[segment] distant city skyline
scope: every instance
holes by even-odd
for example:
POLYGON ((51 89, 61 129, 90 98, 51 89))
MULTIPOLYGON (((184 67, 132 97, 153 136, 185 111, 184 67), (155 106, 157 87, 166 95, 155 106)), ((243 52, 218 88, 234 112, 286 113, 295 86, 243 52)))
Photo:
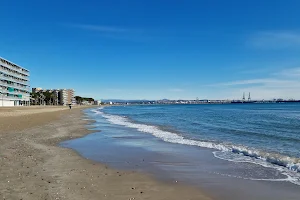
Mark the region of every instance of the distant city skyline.
POLYGON ((74 88, 77 95, 91 97, 98 99, 143 99, 156 100, 165 98, 172 99, 241 99, 244 91, 247 99, 250 91, 252 99, 300 99, 300 47, 299 10, 300 2, 295 0, 279 1, 241 1, 237 0, 225 1, 220 0, 212 1, 189 0, 185 1, 164 0, 142 1, 137 0, 127 1, 118 0, 104 1, 84 1, 77 0, 64 2, 56 0, 47 3, 36 0, 26 1, 2 1, 0 19, 2 27, 0 34, 0 56, 30 70, 30 87, 55 88, 74 88))

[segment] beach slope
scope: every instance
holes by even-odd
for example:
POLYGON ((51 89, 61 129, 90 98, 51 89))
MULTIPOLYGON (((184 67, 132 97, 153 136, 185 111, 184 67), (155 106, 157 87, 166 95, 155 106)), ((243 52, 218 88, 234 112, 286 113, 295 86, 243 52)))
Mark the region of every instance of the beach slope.
POLYGON ((69 149, 65 149, 58 146, 58 143, 65 140, 81 137, 91 132, 84 127, 89 121, 83 120, 82 108, 76 108, 71 110, 61 107, 29 107, 27 108, 0 108, 0 199, 36 200, 39 199, 70 199, 74 200, 91 199, 112 199, 116 200, 121 199, 151 199, 155 200, 162 199, 201 199, 206 200, 211 199, 202 192, 197 189, 181 185, 178 183, 162 183, 145 174, 133 172, 114 170, 102 164, 93 162, 81 157, 75 152, 69 149))

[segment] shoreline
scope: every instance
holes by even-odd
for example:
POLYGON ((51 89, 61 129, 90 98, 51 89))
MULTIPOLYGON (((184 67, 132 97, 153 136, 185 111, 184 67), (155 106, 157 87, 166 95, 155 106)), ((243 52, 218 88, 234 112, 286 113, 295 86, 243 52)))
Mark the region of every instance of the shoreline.
MULTIPOLYGON (((214 199, 232 200, 247 199, 271 199, 275 200, 288 199, 298 199, 300 193, 297 185, 290 183, 288 177, 280 173, 275 169, 245 162, 239 163, 217 158, 211 149, 189 145, 182 145, 177 143, 167 142, 150 133, 139 130, 130 126, 116 124, 101 114, 92 109, 84 112, 91 118, 95 120, 91 129, 96 131, 100 128, 101 132, 96 132, 79 139, 61 143, 62 146, 74 149, 79 152, 81 156, 96 161, 107 164, 115 169, 124 170, 133 170, 144 173, 150 174, 158 180, 169 182, 173 182, 178 181, 182 184, 198 188, 203 191, 207 192, 214 199)), ((122 112, 124 117, 126 112, 122 112)), ((120 120, 117 116, 116 120, 120 120)))
POLYGON ((76 151, 58 146, 59 142, 82 137, 93 132, 87 129, 86 125, 91 124, 91 120, 83 120, 84 115, 82 110, 86 108, 79 107, 68 111, 43 112, 32 114, 27 116, 25 121, 21 119, 21 116, 15 116, 13 124, 4 124, 11 123, 11 117, 0 117, 2 127, 7 127, 0 131, 0 167, 1 171, 0 178, 0 196, 4 199, 100 199, 205 199, 211 199, 198 189, 174 183, 165 183, 157 181, 153 177, 146 174, 129 171, 121 171, 109 168, 106 165, 89 160, 79 155, 76 151), (28 123, 36 120, 39 119, 38 123, 28 123), (10 120, 2 120, 5 118, 10 118, 10 120), (14 129, 10 129, 13 125, 14 129))

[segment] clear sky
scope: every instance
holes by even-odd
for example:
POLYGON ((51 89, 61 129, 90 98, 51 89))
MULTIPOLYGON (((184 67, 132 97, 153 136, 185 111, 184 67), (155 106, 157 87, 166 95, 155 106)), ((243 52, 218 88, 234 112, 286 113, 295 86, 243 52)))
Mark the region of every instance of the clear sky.
POLYGON ((253 0, 249 1, 235 0, 115 0, 74 0, 70 1, 54 0, 10 0, 1 2, 0 20, 1 24, 0 35, 0 56, 31 70, 31 87, 54 88, 74 88, 77 95, 90 96, 99 99, 117 98, 122 99, 193 99, 197 98, 202 99, 241 99, 243 93, 251 92, 252 99, 291 98, 300 98, 300 0, 253 0))

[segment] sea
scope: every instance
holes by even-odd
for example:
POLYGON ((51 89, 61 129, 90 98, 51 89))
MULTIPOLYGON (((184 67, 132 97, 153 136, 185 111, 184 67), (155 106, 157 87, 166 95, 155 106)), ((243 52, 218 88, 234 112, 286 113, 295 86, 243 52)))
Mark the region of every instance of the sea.
POLYGON ((117 106, 94 108, 86 110, 86 119, 92 119, 96 121, 88 127, 96 132, 80 139, 63 142, 62 146, 74 149, 85 157, 122 169, 140 171, 149 173, 164 181, 177 181, 200 187, 217 199, 300 199, 300 103, 282 103, 256 104, 215 104, 193 105, 151 105, 117 106))

